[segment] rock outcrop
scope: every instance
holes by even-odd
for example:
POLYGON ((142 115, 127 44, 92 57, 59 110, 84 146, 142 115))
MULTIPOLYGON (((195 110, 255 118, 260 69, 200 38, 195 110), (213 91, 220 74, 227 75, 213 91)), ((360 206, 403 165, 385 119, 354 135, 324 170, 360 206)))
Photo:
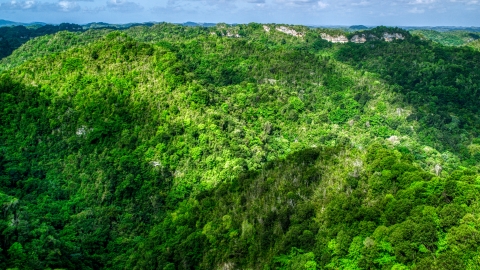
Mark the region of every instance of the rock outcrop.
POLYGON ((330 42, 335 43, 345 43, 349 42, 349 41, 347 37, 343 35, 337 36, 331 36, 327 34, 323 33, 321 33, 321 38, 330 42))
POLYGON ((357 34, 353 36, 350 40, 345 36, 344 35, 334 36, 324 33, 321 33, 321 38, 330 42, 335 43, 345 43, 349 42, 356 43, 364 43, 368 41, 379 40, 383 40, 387 42, 391 42, 391 41, 400 39, 401 40, 405 39, 405 38, 402 34, 398 33, 389 33, 385 32, 381 37, 378 37, 372 34, 367 35, 363 34, 357 34))
POLYGON ((389 136, 391 137, 387 138, 387 142, 388 141, 393 144, 395 145, 400 143, 400 138, 398 136, 392 135, 394 136, 389 136))
MULTIPOLYGON (((298 32, 296 30, 288 28, 284 26, 279 26, 281 27, 277 27, 276 30, 284 33, 290 35, 297 37, 303 37, 304 35, 304 33, 298 32)), ((265 30, 265 27, 264 28, 265 30)))
POLYGON ((389 33, 384 33, 383 36, 384 41, 391 42, 391 41, 399 39, 402 40, 404 39, 404 36, 402 34, 396 33, 391 34, 389 33))
POLYGON ((229 37, 239 38, 242 37, 238 34, 229 32, 230 31, 227 31, 226 36, 229 37))
POLYGON ((363 43, 367 41, 366 37, 363 33, 362 35, 354 35, 350 40, 350 42, 357 43, 363 43))

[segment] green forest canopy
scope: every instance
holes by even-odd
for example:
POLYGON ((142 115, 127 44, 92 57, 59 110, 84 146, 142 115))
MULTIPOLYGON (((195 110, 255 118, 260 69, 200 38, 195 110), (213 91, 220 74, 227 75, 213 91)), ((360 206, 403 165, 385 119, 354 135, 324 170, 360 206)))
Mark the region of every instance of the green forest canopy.
POLYGON ((478 172, 480 157, 478 102, 480 53, 468 47, 446 47, 398 29, 379 27, 362 33, 379 37, 386 33, 400 33, 406 39, 389 42, 375 39, 362 44, 332 44, 320 38, 321 32, 337 36, 341 31, 282 25, 301 34, 296 36, 276 30, 280 25, 218 25, 211 28, 162 24, 139 26, 120 31, 104 29, 75 33, 63 32, 32 39, 2 60, 0 79, 0 198, 2 203, 0 268, 39 269, 54 268, 77 269, 236 269, 476 269, 480 262, 478 250, 480 220, 478 215, 480 179, 478 172))

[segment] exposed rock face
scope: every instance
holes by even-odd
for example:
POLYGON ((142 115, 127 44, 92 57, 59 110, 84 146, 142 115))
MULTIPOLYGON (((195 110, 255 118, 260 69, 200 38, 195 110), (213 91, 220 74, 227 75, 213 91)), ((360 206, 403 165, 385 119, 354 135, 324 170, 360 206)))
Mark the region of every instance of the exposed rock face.
POLYGON ((270 32, 270 27, 269 27, 265 25, 263 25, 263 29, 267 32, 270 32))
POLYGON ((221 264, 218 268, 218 269, 225 270, 231 270, 235 269, 235 267, 234 263, 230 262, 226 262, 225 264, 224 262, 222 266, 221 264))
POLYGON ((399 140, 398 136, 392 135, 394 136, 390 136, 387 140, 391 143, 395 145, 400 143, 400 138, 399 140))
POLYGON ((383 39, 388 42, 390 42, 394 40, 400 39, 403 40, 404 38, 405 37, 401 34, 397 33, 389 34, 391 33, 384 33, 383 35, 383 39))
POLYGON ((162 166, 160 165, 162 164, 158 161, 151 161, 150 164, 154 167, 162 166))
POLYGON ((238 34, 232 33, 228 31, 227 32, 226 36, 229 37, 233 37, 238 38, 242 37, 238 34))
POLYGON ((350 42, 357 43, 363 43, 367 41, 367 40, 364 34, 360 35, 354 35, 350 40, 350 42))
POLYGON ((401 108, 397 108, 396 111, 397 115, 400 116, 401 116, 404 110, 401 108))
POLYGON ((284 26, 279 26, 281 27, 277 27, 276 30, 284 33, 287 34, 297 37, 303 37, 304 35, 304 33, 298 32, 292 29, 290 29, 284 26))
POLYGON ((342 35, 338 36, 331 36, 327 34, 323 33, 321 33, 321 38, 330 42, 335 43, 345 43, 349 42, 349 41, 346 36, 342 35))
POLYGON ((367 41, 377 40, 381 39, 387 42, 391 42, 391 41, 400 39, 401 40, 405 39, 405 38, 402 34, 398 33, 387 33, 385 32, 380 38, 372 34, 369 34, 368 37, 364 34, 357 34, 353 36, 349 41, 346 36, 342 35, 338 36, 332 36, 325 33, 321 33, 321 38, 330 42, 335 43, 345 43, 349 42, 358 43, 364 43, 367 41))
POLYGON ((363 162, 359 159, 358 159, 353 162, 353 172, 351 174, 352 177, 356 178, 360 177, 360 174, 363 168, 363 162))
POLYGON ((86 135, 93 130, 92 128, 88 128, 85 126, 81 126, 81 127, 77 129, 76 134, 78 136, 84 136, 86 135))
POLYGON ((434 171, 437 176, 439 176, 441 173, 443 168, 438 164, 436 164, 434 168, 434 171))
POLYGON ((264 81, 264 83, 274 84, 278 82, 276 81, 278 80, 272 79, 265 78, 264 81))

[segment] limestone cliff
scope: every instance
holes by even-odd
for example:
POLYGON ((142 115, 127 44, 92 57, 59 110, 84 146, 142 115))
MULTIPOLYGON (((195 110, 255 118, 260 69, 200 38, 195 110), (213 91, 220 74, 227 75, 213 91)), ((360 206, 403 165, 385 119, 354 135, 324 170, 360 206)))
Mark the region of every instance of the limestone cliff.
POLYGON ((278 26, 280 27, 276 27, 276 30, 284 33, 290 35, 297 37, 303 37, 304 35, 304 33, 298 32, 296 30, 288 28, 284 26, 278 26))
POLYGON ((350 42, 357 43, 363 43, 367 41, 366 37, 363 33, 362 35, 354 35, 350 40, 350 42))
POLYGON ((356 43, 364 43, 368 41, 381 40, 388 42, 390 42, 394 40, 401 40, 405 39, 404 35, 403 35, 399 33, 392 33, 384 32, 379 38, 378 36, 371 34, 356 34, 350 38, 350 40, 345 36, 344 35, 334 36, 328 35, 330 34, 322 33, 320 34, 321 38, 330 42, 335 43, 345 43, 349 42, 356 43))
POLYGON ((399 39, 402 40, 405 38, 402 34, 396 33, 392 33, 394 34, 386 33, 386 31, 383 35, 383 39, 388 42, 399 39))
POLYGON ((336 36, 332 36, 330 35, 325 33, 321 33, 321 38, 330 42, 335 43, 345 43, 349 42, 348 38, 346 36, 342 35, 336 36))

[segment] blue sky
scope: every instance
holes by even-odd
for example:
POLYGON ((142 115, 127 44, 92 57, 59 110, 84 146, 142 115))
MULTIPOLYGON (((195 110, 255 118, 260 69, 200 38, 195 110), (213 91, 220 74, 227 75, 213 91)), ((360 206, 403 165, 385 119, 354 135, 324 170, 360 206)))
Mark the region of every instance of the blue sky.
POLYGON ((370 0, 212 0, 164 0, 156 1, 134 0, 27 0, 0 0, 0 19, 24 22, 40 21, 50 23, 70 22, 75 23, 101 22, 119 23, 157 21, 178 22, 194 21, 199 22, 216 22, 239 23, 257 22, 264 23, 280 23, 318 25, 345 25, 362 24, 366 25, 413 26, 480 26, 480 0, 394 0, 390 1, 370 0))

